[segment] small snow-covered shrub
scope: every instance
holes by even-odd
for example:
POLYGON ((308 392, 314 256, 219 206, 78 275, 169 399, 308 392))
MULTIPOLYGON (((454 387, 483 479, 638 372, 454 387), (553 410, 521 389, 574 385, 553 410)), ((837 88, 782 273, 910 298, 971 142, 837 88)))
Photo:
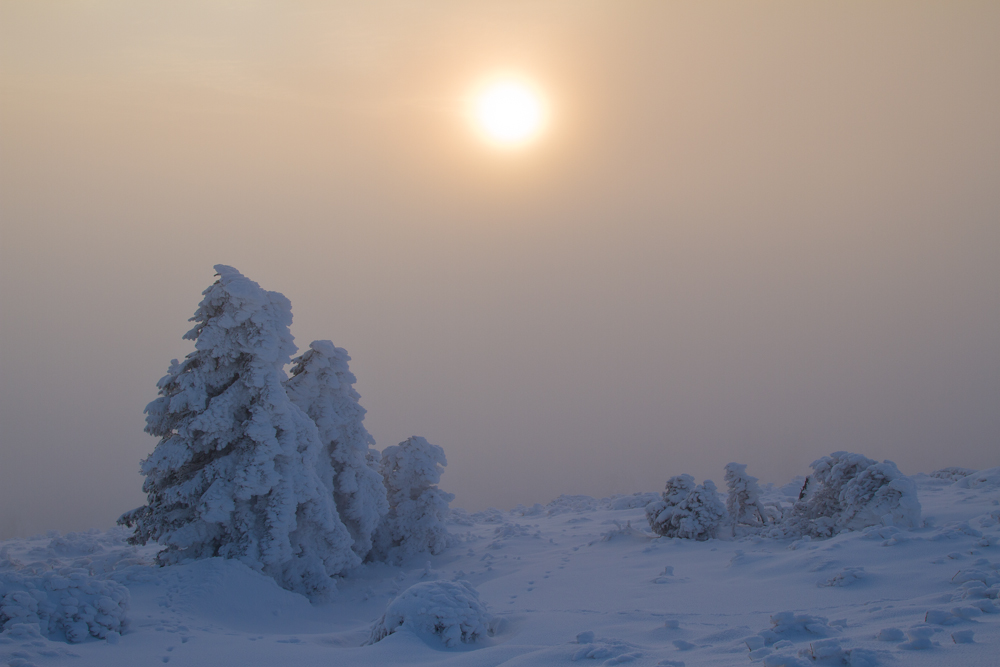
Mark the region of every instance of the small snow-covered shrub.
POLYGON ((911 528, 919 526, 921 510, 915 484, 890 461, 879 463, 862 455, 840 451, 812 462, 813 474, 806 478, 799 499, 789 514, 783 528, 786 534, 805 534, 820 537, 827 537, 842 530, 856 530, 880 524, 911 528))
POLYGON ((840 495, 842 509, 837 521, 839 526, 852 530, 856 530, 881 523, 906 528, 917 528, 920 522, 921 507, 917 498, 916 486, 910 478, 902 474, 891 460, 869 466, 844 485, 840 495))
POLYGON ((387 447, 382 453, 380 470, 386 488, 389 510, 377 530, 370 559, 377 560, 393 559, 400 560, 421 552, 440 553, 449 545, 450 537, 444 523, 448 515, 450 502, 454 499, 454 495, 441 490, 436 486, 447 463, 443 449, 418 436, 413 436, 395 446, 387 447))
POLYGON ((384 614, 373 626, 368 644, 373 644, 402 628, 410 630, 425 640, 437 638, 447 647, 455 647, 462 643, 471 643, 482 637, 492 635, 495 630, 495 619, 480 600, 478 592, 467 581, 428 581, 413 585, 389 603, 384 614))
POLYGON ((673 477, 668 480, 662 499, 647 506, 645 512, 651 528, 657 535, 690 539, 703 540, 714 538, 719 527, 726 515, 726 510, 712 481, 707 479, 702 485, 694 486, 694 478, 687 474, 673 477))
POLYGON ((836 517, 843 508, 840 495, 845 485, 862 471, 877 462, 860 454, 840 451, 814 461, 811 465, 814 473, 807 478, 802 490, 797 507, 807 518, 836 517))
POLYGON ((760 491, 757 478, 746 474, 746 465, 732 462, 725 466, 725 478, 728 493, 726 504, 726 509, 734 525, 747 525, 756 527, 763 526, 767 519, 767 514, 760 498, 760 491))
POLYGON ((670 529, 670 523, 674 508, 694 489, 694 478, 687 473, 669 478, 660 500, 649 503, 645 508, 646 517, 654 533, 665 536, 670 529))
POLYGON ((129 591, 122 585, 113 581, 99 579, 78 568, 63 568, 59 570, 50 570, 37 574, 27 572, 7 571, 0 572, 0 629, 19 624, 36 624, 42 634, 51 637, 63 637, 70 642, 80 642, 89 637, 106 638, 109 632, 121 633, 126 624, 129 605, 129 591))

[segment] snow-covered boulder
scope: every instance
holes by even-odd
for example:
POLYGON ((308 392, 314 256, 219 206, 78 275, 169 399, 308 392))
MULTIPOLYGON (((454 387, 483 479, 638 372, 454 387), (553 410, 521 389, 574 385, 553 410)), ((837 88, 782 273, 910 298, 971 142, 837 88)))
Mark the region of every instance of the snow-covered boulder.
POLYGON ((496 627, 496 621, 479 598, 478 592, 467 581, 429 581, 414 584, 389 603, 384 614, 373 626, 368 644, 373 644, 402 629, 408 629, 426 640, 436 640, 448 647, 471 643, 483 637, 492 635, 496 627))

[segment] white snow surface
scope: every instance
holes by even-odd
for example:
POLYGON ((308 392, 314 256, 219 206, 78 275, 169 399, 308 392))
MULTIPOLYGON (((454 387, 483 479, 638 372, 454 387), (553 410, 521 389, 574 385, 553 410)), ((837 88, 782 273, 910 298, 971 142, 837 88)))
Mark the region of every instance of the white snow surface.
MULTIPOLYGON (((1000 470, 911 476, 923 511, 920 526, 878 525, 825 538, 775 539, 758 536, 700 541, 653 536, 640 504, 575 496, 513 511, 449 512, 448 528, 458 541, 437 554, 419 553, 398 564, 370 563, 345 572, 330 600, 312 602, 237 560, 214 558, 159 567, 154 563, 158 545, 128 546, 125 529, 9 540, 0 545, 0 583, 41 591, 55 605, 67 597, 44 583, 63 572, 77 575, 78 590, 118 592, 125 618, 120 632, 101 626, 72 643, 58 630, 27 618, 0 618, 0 664, 14 667, 146 665, 246 666, 250 665, 341 666, 412 665, 484 666, 617 665, 653 666, 814 665, 996 666, 1000 643, 1000 470), (449 590, 465 597, 447 618, 475 620, 473 600, 491 615, 493 633, 470 633, 449 647, 430 621, 437 606, 398 602, 422 597, 406 591, 449 590), (365 645, 377 620, 392 613, 394 603, 413 619, 372 645, 365 645)), ((788 502, 787 490, 768 488, 761 492, 762 503, 788 502)))

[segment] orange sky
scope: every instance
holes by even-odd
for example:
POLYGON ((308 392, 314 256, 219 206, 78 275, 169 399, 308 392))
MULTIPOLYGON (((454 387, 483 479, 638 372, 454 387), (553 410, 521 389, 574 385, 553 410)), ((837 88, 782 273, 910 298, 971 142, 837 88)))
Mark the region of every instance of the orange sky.
POLYGON ((997 2, 587 2, 582 0, 366 2, 2 2, 0 15, 0 538, 50 528, 105 526, 141 500, 138 461, 153 448, 141 415, 169 361, 191 350, 180 338, 216 263, 227 263, 292 300, 298 345, 324 337, 351 351, 369 427, 381 448, 416 433, 445 448, 450 462, 442 484, 468 509, 546 501, 561 493, 603 494, 660 489, 666 477, 684 472, 720 480, 724 463, 737 459, 765 481, 785 482, 819 456, 840 448, 896 460, 904 471, 997 465, 1000 419, 1000 8, 997 2), (552 121, 542 141, 516 154, 492 152, 462 120, 462 97, 478 78, 499 70, 523 72, 552 100, 552 121))

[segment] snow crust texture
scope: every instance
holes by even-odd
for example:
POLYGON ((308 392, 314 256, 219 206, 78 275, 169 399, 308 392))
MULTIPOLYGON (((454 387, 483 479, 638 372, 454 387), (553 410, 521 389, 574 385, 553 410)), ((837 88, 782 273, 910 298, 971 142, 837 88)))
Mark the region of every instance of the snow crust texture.
POLYGON ((478 592, 466 581, 429 581, 413 585, 389 603, 384 614, 373 626, 368 644, 373 644, 402 629, 407 629, 427 640, 438 639, 445 647, 455 647, 463 643, 467 644, 493 634, 496 621, 479 598, 478 592))

